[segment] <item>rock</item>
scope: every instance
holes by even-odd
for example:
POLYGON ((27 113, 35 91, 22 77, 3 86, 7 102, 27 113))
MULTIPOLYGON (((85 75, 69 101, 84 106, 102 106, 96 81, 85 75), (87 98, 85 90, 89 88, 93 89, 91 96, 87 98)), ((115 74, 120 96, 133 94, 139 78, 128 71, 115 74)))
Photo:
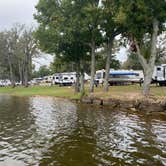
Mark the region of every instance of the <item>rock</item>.
POLYGON ((111 108, 120 108, 128 110, 136 111, 140 110, 146 112, 153 112, 166 111, 166 101, 159 101, 148 99, 125 100, 122 100, 113 98, 107 99, 103 99, 92 97, 85 97, 81 99, 81 102, 87 104, 91 104, 103 106, 109 106, 111 108))
POLYGON ((137 111, 137 109, 133 107, 129 109, 132 111, 137 111))

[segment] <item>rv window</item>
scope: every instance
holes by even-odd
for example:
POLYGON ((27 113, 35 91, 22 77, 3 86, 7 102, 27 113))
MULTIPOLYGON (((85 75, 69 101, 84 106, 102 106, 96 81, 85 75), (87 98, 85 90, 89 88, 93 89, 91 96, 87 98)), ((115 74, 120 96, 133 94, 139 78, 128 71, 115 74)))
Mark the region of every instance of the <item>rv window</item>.
POLYGON ((59 79, 59 77, 56 77, 56 79, 59 79))
POLYGON ((161 68, 159 67, 157 67, 157 71, 161 71, 161 68))
POLYGON ((68 80, 68 77, 64 77, 64 80, 68 80))
POLYGON ((72 79, 73 79, 73 77, 69 78, 72 79))
POLYGON ((97 79, 100 79, 101 77, 101 73, 97 73, 96 76, 97 79))

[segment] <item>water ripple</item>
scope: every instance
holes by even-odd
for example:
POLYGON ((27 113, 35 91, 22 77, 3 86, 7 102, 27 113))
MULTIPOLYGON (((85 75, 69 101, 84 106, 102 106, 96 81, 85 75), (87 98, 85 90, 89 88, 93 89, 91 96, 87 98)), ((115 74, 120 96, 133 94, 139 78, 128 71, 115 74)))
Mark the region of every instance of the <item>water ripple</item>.
POLYGON ((77 106, 66 100, 61 100, 52 98, 38 97, 24 98, 5 96, 0 96, 0 165, 9 166, 22 166, 26 165, 43 166, 51 165, 60 166, 92 166, 127 165, 166 165, 166 114, 147 115, 143 113, 133 113, 127 111, 100 109, 83 105, 79 105, 77 106))

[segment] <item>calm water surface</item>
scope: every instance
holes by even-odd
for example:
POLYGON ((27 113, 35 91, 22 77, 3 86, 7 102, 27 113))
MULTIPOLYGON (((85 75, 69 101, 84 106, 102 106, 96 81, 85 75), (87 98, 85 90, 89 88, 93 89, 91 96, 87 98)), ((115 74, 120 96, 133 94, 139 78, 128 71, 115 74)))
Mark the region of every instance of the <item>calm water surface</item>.
POLYGON ((155 166, 166 165, 166 113, 146 114, 126 111, 103 109, 84 105, 78 106, 66 100, 58 100, 51 98, 38 97, 24 98, 5 96, 0 96, 0 166, 39 166, 95 166, 128 165, 134 166, 136 165, 155 166))

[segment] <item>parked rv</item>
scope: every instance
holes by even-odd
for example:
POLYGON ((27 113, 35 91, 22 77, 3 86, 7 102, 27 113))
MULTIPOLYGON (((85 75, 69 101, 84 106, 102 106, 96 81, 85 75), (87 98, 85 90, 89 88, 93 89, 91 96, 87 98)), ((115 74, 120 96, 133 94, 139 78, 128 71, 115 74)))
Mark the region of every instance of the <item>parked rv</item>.
MULTIPOLYGON (((55 73, 53 76, 53 84, 59 84, 61 86, 69 85, 70 86, 76 82, 76 72, 66 72, 62 73, 55 73)), ((84 80, 86 81, 90 79, 90 78, 85 72, 84 74, 84 80)))
MULTIPOLYGON (((143 79, 143 71, 139 70, 141 71, 127 70, 118 70, 110 69, 109 76, 109 81, 108 81, 110 85, 124 84, 133 83, 141 83, 143 79)), ((101 70, 96 71, 95 80, 96 81, 100 84, 102 84, 104 81, 105 74, 105 70, 103 69, 101 70)))
POLYGON ((166 86, 166 64, 162 64, 162 65, 155 66, 152 78, 152 83, 157 83, 161 86, 166 86))
POLYGON ((5 80, 0 80, 0 87, 10 86, 11 85, 11 81, 7 79, 3 79, 5 80))

